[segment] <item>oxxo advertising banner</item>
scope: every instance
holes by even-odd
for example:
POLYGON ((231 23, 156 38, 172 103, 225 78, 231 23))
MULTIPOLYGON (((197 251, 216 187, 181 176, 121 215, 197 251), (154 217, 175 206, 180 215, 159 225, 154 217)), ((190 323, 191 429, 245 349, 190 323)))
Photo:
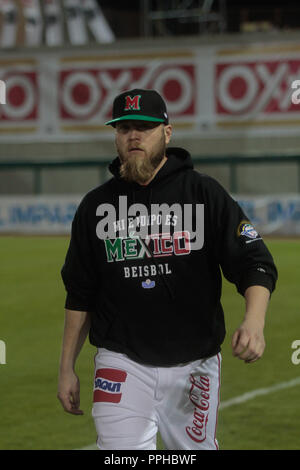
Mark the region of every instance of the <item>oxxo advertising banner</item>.
POLYGON ((157 89, 166 101, 171 119, 177 134, 214 137, 243 133, 249 136, 299 134, 300 112, 300 42, 277 42, 264 44, 255 43, 239 45, 177 47, 177 43, 172 47, 146 48, 141 52, 128 48, 121 53, 116 49, 88 50, 84 49, 51 51, 41 54, 18 53, 14 52, 0 59, 0 79, 6 86, 6 104, 0 104, 0 127, 1 141, 62 141, 112 139, 111 131, 103 123, 109 119, 114 97, 123 90, 137 87, 157 89), (292 86, 299 82, 299 90, 292 86))
MULTIPOLYGON (((0 198, 0 234, 17 233, 26 234, 37 234, 70 235, 71 225, 74 215, 82 196, 64 196, 44 195, 42 196, 4 196, 0 198)), ((300 236, 300 196, 296 194, 297 195, 267 196, 256 198, 245 197, 239 196, 235 198, 244 210, 257 231, 262 235, 279 235, 300 236)))

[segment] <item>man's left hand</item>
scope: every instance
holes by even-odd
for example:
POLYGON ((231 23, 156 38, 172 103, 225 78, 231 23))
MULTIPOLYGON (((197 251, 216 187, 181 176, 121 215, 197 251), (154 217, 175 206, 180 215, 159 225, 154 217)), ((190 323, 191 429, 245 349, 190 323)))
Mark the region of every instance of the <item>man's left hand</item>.
POLYGON ((246 362, 247 363, 251 363, 256 361, 262 357, 265 348, 264 329, 260 322, 255 319, 246 319, 234 333, 232 339, 232 347, 233 355, 246 362))

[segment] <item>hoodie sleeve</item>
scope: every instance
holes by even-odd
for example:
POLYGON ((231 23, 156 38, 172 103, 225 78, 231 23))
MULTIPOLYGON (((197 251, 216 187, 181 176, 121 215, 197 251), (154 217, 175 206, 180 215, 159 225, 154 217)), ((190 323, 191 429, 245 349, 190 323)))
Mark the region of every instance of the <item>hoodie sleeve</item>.
POLYGON ((236 201, 232 198, 218 182, 213 179, 208 177, 206 189, 207 193, 206 195, 210 222, 213 232, 212 237, 214 245, 214 251, 217 257, 217 260, 222 269, 224 275, 227 280, 235 284, 238 292, 243 295, 248 287, 255 285, 260 285, 267 288, 271 294, 275 288, 276 283, 278 276, 277 270, 272 256, 265 244, 262 238, 236 201))
POLYGON ((88 231, 88 214, 82 201, 76 212, 72 223, 71 238, 64 264, 61 271, 61 276, 67 292, 65 308, 73 310, 86 311, 92 311, 94 308, 96 293, 96 275, 93 260, 91 243, 88 231))

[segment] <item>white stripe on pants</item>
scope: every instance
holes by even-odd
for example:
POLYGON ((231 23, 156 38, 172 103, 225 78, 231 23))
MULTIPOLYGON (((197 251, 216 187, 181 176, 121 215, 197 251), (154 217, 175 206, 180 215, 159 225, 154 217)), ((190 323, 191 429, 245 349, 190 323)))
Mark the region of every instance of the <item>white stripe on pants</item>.
POLYGON ((156 434, 159 429, 166 450, 218 450, 218 444, 216 438, 216 430, 219 399, 221 359, 221 353, 212 357, 173 367, 154 367, 140 364, 133 361, 125 355, 99 348, 95 360, 94 403, 92 413, 94 419, 98 437, 97 442, 98 448, 102 450, 123 450, 127 449, 146 450, 156 450, 156 434))

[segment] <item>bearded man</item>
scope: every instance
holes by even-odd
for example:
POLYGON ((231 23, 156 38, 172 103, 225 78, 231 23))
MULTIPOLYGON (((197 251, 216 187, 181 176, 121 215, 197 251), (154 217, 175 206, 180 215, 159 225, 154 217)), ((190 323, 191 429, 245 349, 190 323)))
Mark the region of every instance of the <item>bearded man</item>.
POLYGON ((224 311, 221 304, 222 270, 226 279, 234 284, 245 300, 244 318, 232 337, 232 350, 234 355, 247 363, 253 363, 262 357, 265 348, 264 327, 266 310, 277 279, 277 272, 273 259, 261 237, 239 206, 215 179, 194 170, 191 156, 185 149, 168 147, 172 133, 165 102, 155 90, 134 89, 120 94, 114 100, 112 120, 106 124, 113 126, 118 155, 109 166, 113 178, 88 193, 79 205, 73 221, 70 244, 61 273, 67 293, 65 305, 65 325, 59 376, 58 397, 65 411, 77 415, 84 413, 80 408, 79 381, 75 371, 76 360, 88 333, 91 342, 96 348, 92 413, 97 433, 97 447, 102 450, 155 450, 158 429, 167 450, 205 450, 218 449, 216 430, 219 400, 221 348, 225 335, 224 311), (204 233, 203 243, 194 243, 192 228, 200 208, 205 214, 198 229, 204 233), (105 216, 104 208, 112 208, 116 219, 104 221, 115 229, 115 233, 97 229, 105 216), (128 214, 121 214, 119 203, 125 196, 129 204, 128 214), (182 227, 179 216, 189 209, 189 218, 182 227), (147 231, 142 235, 138 221, 147 221, 147 231), (137 212, 133 218, 130 210, 134 207, 147 213, 147 217, 137 212), (170 208, 169 213, 154 213, 163 205, 170 208))

